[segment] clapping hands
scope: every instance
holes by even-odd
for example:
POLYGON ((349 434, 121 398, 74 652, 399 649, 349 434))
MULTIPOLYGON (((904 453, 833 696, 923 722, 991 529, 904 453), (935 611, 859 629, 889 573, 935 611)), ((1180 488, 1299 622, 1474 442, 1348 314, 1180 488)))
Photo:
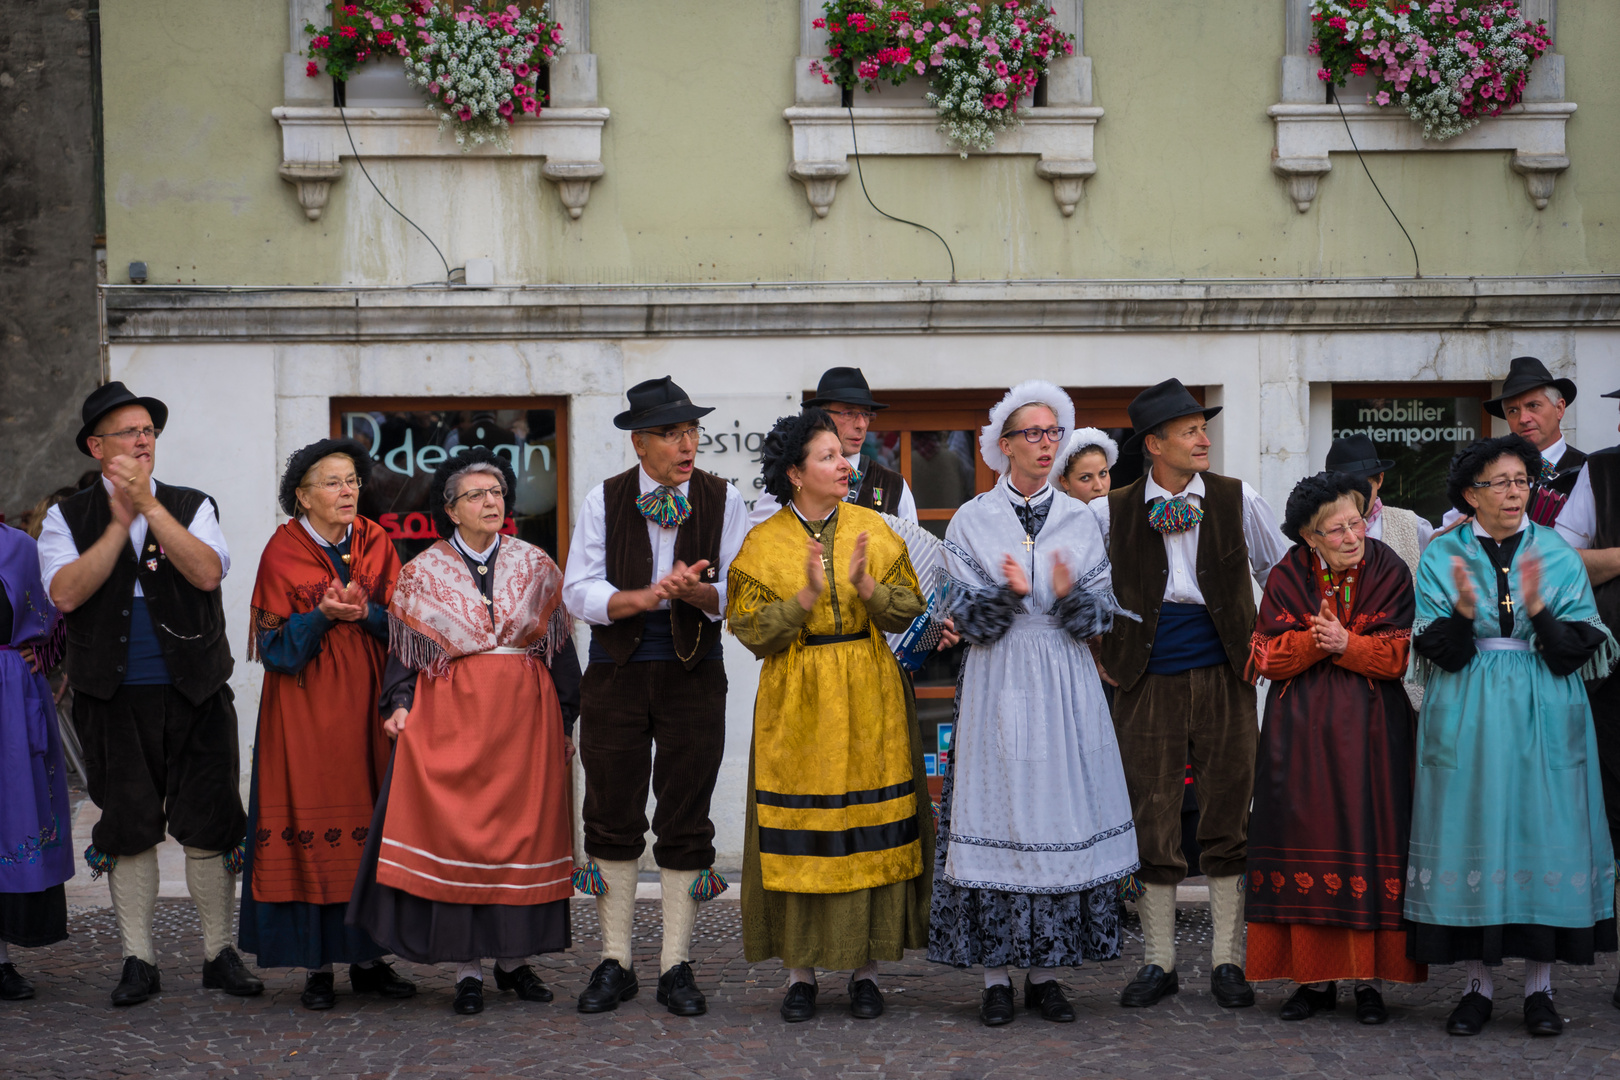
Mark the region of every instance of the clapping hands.
POLYGON ((1306 618, 1314 642, 1319 649, 1330 654, 1339 655, 1344 653, 1348 644, 1349 632, 1338 619, 1328 598, 1323 598, 1319 612, 1306 618))
POLYGON ((340 589, 337 582, 330 583, 318 606, 318 610, 330 620, 352 622, 363 620, 369 613, 368 593, 358 581, 352 580, 340 589))

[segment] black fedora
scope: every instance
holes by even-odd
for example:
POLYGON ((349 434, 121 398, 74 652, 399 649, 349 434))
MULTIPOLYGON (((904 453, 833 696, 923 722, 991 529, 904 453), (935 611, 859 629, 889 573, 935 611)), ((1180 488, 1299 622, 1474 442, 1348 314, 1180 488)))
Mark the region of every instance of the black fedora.
POLYGON ((1362 480, 1385 472, 1393 466, 1393 460, 1380 458, 1373 442, 1366 434, 1356 433, 1334 440, 1326 457, 1325 470, 1343 473, 1362 480))
POLYGON ((630 388, 626 393, 630 408, 614 417, 614 425, 620 429, 633 431, 665 426, 699 418, 713 411, 713 407, 700 407, 692 403, 686 393, 668 375, 661 378, 643 381, 630 388))
POLYGON ((147 409, 154 427, 160 431, 165 427, 168 411, 164 403, 154 398, 136 396, 119 381, 114 381, 97 388, 85 400, 82 407, 82 426, 76 437, 76 443, 81 453, 90 456, 87 439, 94 434, 94 428, 105 415, 125 405, 141 405, 147 409))
POLYGON ((1141 453, 1146 435, 1158 425, 1183 416, 1199 413, 1208 421, 1221 411, 1221 406, 1206 407, 1197 401, 1178 379, 1170 378, 1145 390, 1130 402, 1127 409, 1134 432, 1121 449, 1123 453, 1141 453))
POLYGON ((819 381, 815 396, 802 403, 806 407, 837 403, 862 406, 876 410, 887 409, 888 405, 874 401, 868 383, 861 370, 853 367, 834 367, 824 372, 819 381))
POLYGON ((1505 400, 1525 393, 1539 387, 1551 385, 1557 388, 1567 404, 1576 399, 1576 387, 1572 380, 1554 378, 1542 361, 1535 357, 1521 356, 1511 360, 1509 374, 1505 377, 1500 395, 1484 402, 1487 412, 1499 418, 1505 418, 1503 404, 1505 400))
POLYGON ((1610 392, 1600 395, 1601 397, 1611 399, 1620 399, 1620 390, 1610 392))

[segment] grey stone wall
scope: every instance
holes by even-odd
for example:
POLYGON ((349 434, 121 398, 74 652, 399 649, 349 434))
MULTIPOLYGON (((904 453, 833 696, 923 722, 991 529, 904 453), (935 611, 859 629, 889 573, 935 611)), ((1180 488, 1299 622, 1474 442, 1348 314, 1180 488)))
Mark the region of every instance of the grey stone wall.
POLYGON ((97 336, 91 38, 86 0, 0 0, 0 512, 13 525, 43 494, 72 481, 90 464, 74 447, 79 404, 99 379, 97 336))

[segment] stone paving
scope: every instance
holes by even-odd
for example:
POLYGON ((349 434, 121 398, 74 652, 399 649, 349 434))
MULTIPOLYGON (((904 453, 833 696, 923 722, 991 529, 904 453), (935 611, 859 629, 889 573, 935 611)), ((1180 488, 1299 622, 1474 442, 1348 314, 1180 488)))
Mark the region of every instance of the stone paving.
POLYGON ((1461 981, 1459 971, 1439 969, 1428 986, 1390 989, 1391 1024, 1360 1027, 1347 1008, 1294 1025, 1275 1016, 1286 992, 1278 983, 1261 987, 1259 1007, 1228 1012, 1212 1003, 1207 984, 1207 908, 1185 905, 1181 913, 1183 992, 1150 1010, 1125 1010, 1115 1004, 1119 988, 1140 961, 1141 945, 1133 933, 1122 960, 1087 967, 1067 978, 1080 1020, 1070 1025, 1049 1024, 1024 1011, 1012 1025, 988 1030, 977 1022, 980 975, 930 966, 918 956, 884 967, 887 1013, 873 1022, 850 1018, 842 978, 825 974, 818 1019, 787 1026, 777 1016, 783 976, 774 961, 750 966, 741 956, 739 905, 722 900, 703 905, 693 953, 711 1012, 696 1020, 671 1017, 653 1001, 660 905, 639 903, 634 947, 643 993, 614 1013, 584 1017, 572 1005, 596 959, 596 922, 589 903, 574 903, 575 948, 539 964, 559 1000, 540 1006, 490 992, 484 1014, 464 1018, 451 1013, 452 969, 400 966, 420 982, 420 995, 403 1003, 353 997, 340 973, 338 1007, 323 1014, 300 1009, 301 973, 269 972, 264 997, 238 1000, 200 989, 196 919, 189 902, 161 900, 157 936, 165 993, 143 1006, 115 1011, 106 997, 117 977, 117 934, 106 909, 75 908, 71 943, 12 953, 40 990, 32 1002, 0 1003, 0 1077, 288 1077, 375 1078, 600 1076, 697 1078, 792 1077, 1179 1076, 1488 1077, 1620 1076, 1620 1011, 1608 1004, 1617 971, 1612 957, 1594 969, 1558 971, 1559 1005, 1570 1024, 1562 1038, 1531 1041, 1519 1023, 1520 964, 1507 964, 1498 982, 1499 1016, 1477 1039, 1448 1038, 1441 1029, 1461 981))

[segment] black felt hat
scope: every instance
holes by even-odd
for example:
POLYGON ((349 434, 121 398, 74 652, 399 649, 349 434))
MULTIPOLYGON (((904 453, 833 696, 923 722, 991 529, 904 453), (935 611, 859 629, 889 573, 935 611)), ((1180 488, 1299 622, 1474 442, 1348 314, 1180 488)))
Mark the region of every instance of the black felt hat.
POLYGON ((633 431, 659 427, 699 418, 713 411, 713 407, 701 407, 692 403, 686 393, 668 376, 645 381, 630 388, 626 393, 630 408, 614 417, 614 425, 623 430, 633 431))
POLYGON ((296 492, 308 470, 327 456, 342 455, 349 457, 353 463, 357 477, 362 485, 367 482, 374 462, 362 445, 351 439, 326 438, 308 445, 294 452, 289 458, 281 480, 279 495, 280 505, 288 517, 296 518, 300 512, 296 492))
POLYGON ((868 383, 861 369, 852 367, 834 367, 824 372, 819 381, 815 396, 802 404, 807 407, 836 403, 858 405, 877 410, 885 409, 890 406, 874 401, 868 383))
POLYGON ((1121 449, 1124 453, 1142 452, 1145 437, 1152 429, 1165 422, 1196 413, 1201 414, 1206 420, 1211 419, 1221 411, 1221 406, 1206 407, 1197 401, 1178 379, 1170 378, 1145 390, 1130 402, 1127 409, 1134 433, 1121 449))
POLYGON ((1364 433, 1356 433, 1334 440, 1326 457, 1325 470, 1339 472, 1360 478, 1368 478, 1383 473, 1393 466, 1394 460, 1380 458, 1372 439, 1364 433))
POLYGON ((1510 371, 1503 383, 1501 394, 1484 402, 1487 412, 1499 418, 1505 418, 1503 404, 1505 400, 1525 393, 1538 387, 1551 385, 1557 388, 1567 404, 1575 400, 1577 391, 1574 382, 1568 379, 1554 378, 1542 361, 1534 357, 1522 356, 1510 360, 1510 371))
POLYGON ((94 434, 94 428, 105 415, 126 405, 140 405, 146 408, 151 418, 153 427, 160 431, 165 427, 168 413, 166 404, 154 398, 136 396, 119 381, 114 381, 97 388, 85 400, 82 407, 82 426, 76 437, 76 443, 81 453, 90 456, 87 439, 94 434))
POLYGON ((499 470, 508 499, 516 487, 516 476, 512 465, 508 459, 486 447, 470 446, 440 462, 435 469, 429 490, 429 509, 439 536, 448 541, 456 526, 447 513, 444 498, 449 479, 458 472, 473 464, 491 464, 499 470))
POLYGON ((1620 389, 1614 391, 1600 395, 1601 397, 1611 399, 1620 399, 1620 389))

